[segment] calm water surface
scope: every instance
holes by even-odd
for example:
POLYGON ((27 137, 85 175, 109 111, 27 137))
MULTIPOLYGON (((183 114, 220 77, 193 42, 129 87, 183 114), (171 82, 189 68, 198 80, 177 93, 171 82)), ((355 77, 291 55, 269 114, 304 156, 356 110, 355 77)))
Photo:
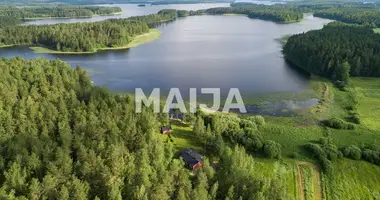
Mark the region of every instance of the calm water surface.
MULTIPOLYGON (((278 24, 267 21, 251 19, 244 16, 194 16, 179 19, 173 22, 158 27, 162 32, 162 36, 157 40, 128 50, 106 51, 88 55, 64 55, 36 54, 27 47, 0 48, 0 57, 6 57, 21 56, 28 59, 38 57, 44 57, 50 59, 58 58, 65 61, 74 66, 78 65, 88 69, 95 84, 107 87, 115 91, 126 91, 133 92, 135 87, 142 88, 149 93, 152 88, 160 88, 164 91, 174 87, 180 88, 184 97, 189 92, 188 88, 221 88, 223 94, 227 93, 229 88, 239 88, 243 96, 257 93, 294 92, 301 91, 309 87, 307 78, 288 66, 283 59, 281 51, 281 45, 276 39, 280 38, 285 35, 299 33, 313 29, 319 29, 330 20, 308 16, 302 22, 291 24, 278 24)), ((209 4, 197 4, 192 6, 203 7, 209 4)), ((157 8, 152 13, 168 6, 157 8)), ((151 8, 141 8, 135 7, 139 9, 153 9, 151 8)), ((43 19, 40 23, 46 23, 43 19)))

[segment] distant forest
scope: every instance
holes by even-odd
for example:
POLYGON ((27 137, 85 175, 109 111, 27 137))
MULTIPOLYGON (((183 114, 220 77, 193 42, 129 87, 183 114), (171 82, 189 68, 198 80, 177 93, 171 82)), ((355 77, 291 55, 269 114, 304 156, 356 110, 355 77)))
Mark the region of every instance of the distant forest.
POLYGON ((178 17, 184 17, 190 15, 215 14, 233 13, 238 14, 246 14, 251 18, 256 18, 279 22, 290 22, 302 19, 302 12, 267 6, 251 6, 247 7, 215 8, 204 10, 190 11, 165 9, 154 14, 136 17, 132 17, 125 19, 112 19, 99 22, 65 24, 45 25, 11 26, 16 22, 9 20, 10 26, 3 25, 4 27, 0 29, 0 46, 17 45, 36 45, 45 47, 53 50, 65 52, 93 52, 97 49, 101 48, 118 47, 124 46, 131 42, 134 36, 149 32, 149 28, 155 24, 176 19, 178 17))
POLYGON ((120 7, 114 7, 92 6, 47 6, 49 7, 44 6, 34 7, 21 7, 23 8, 12 6, 0 6, 0 16, 9 17, 20 19, 36 18, 53 17, 63 18, 64 17, 91 17, 95 15, 108 15, 114 13, 120 12, 122 11, 120 7))
POLYGON ((287 7, 277 6, 252 5, 250 6, 239 6, 235 7, 215 8, 211 8, 204 11, 208 14, 244 14, 248 16, 250 18, 254 18, 273 21, 278 22, 295 22, 301 20, 303 17, 303 12, 299 10, 295 9, 291 9, 287 7))
POLYGON ((380 34, 376 34, 373 30, 367 27, 356 25, 346 25, 340 22, 333 22, 320 30, 316 30, 296 35, 291 36, 283 48, 283 52, 287 60, 310 73, 330 78, 335 81, 339 81, 343 82, 347 81, 349 75, 353 76, 376 77, 380 77, 380 34))
MULTIPOLYGON (((152 3, 152 1, 144 0, 35 0, 31 1, 25 0, 0 0, 0 4, 24 5, 38 5, 55 4, 59 3, 62 4, 81 5, 102 4, 109 4, 142 3, 152 3)), ((230 3, 234 1, 228 0, 157 0, 153 2, 159 4, 169 4, 198 3, 212 3, 221 2, 230 3)))
POLYGON ((314 13, 314 16, 318 17, 331 19, 344 22, 347 23, 353 23, 365 25, 373 27, 379 27, 380 25, 380 13, 379 8, 374 9, 366 8, 333 8, 329 9, 320 11, 314 13))
POLYGON ((112 19, 99 22, 63 24, 47 25, 12 26, 8 26, 0 29, 0 45, 35 45, 44 46, 53 50, 67 52, 94 52, 97 48, 112 47, 117 47, 126 45, 132 40, 134 36, 149 32, 149 25, 155 23, 167 21, 175 19, 178 15, 176 10, 163 10, 156 14, 124 19, 112 19))

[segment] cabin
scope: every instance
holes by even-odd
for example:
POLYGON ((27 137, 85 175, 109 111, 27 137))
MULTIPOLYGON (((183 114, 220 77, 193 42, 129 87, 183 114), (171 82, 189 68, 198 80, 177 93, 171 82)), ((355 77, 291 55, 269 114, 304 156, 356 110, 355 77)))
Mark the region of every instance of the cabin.
POLYGON ((193 170, 194 170, 202 166, 203 166, 203 156, 199 153, 196 151, 192 149, 186 149, 182 152, 181 156, 185 163, 187 167, 193 170))
POLYGON ((169 125, 167 126, 163 126, 160 128, 160 132, 161 134, 170 135, 171 131, 172 131, 172 127, 169 125))

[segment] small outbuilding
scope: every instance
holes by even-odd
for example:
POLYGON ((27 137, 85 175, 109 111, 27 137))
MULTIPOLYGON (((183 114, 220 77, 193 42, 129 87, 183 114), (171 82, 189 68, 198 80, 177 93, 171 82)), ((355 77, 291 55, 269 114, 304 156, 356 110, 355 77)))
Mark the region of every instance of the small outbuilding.
POLYGON ((190 169, 194 170, 202 166, 203 166, 203 156, 198 152, 192 149, 186 149, 182 152, 181 156, 185 163, 190 169))
POLYGON ((160 133, 168 135, 170 135, 170 134, 172 130, 172 129, 171 125, 167 125, 169 126, 162 126, 160 129, 160 133))

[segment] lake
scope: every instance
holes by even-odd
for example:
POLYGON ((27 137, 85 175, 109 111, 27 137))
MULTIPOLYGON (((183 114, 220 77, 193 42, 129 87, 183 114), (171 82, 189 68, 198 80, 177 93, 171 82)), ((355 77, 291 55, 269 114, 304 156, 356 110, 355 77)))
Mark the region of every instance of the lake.
MULTIPOLYGON (((59 58, 74 66, 78 65, 88 69, 92 79, 96 85, 104 86, 112 90, 134 92, 134 88, 143 88, 146 93, 150 93, 153 88, 160 88, 162 92, 173 88, 180 88, 184 97, 188 96, 189 88, 221 88, 222 94, 227 94, 230 88, 238 88, 244 97, 264 93, 296 93, 309 89, 308 77, 288 66, 281 53, 281 43, 277 40, 285 35, 300 33, 314 29, 319 29, 331 20, 316 18, 311 15, 307 15, 305 20, 298 23, 286 24, 279 24, 268 21, 253 19, 243 16, 190 16, 156 27, 163 33, 158 40, 127 50, 103 51, 95 54, 81 55, 66 55, 36 54, 27 47, 0 48, 0 57, 21 56, 28 59, 42 56, 49 59, 59 58)), ((189 5, 157 6, 160 8, 143 8, 132 5, 137 9, 148 9, 148 13, 155 12, 163 8, 172 8, 177 6, 180 10, 189 5)), ((187 9, 195 10, 210 4, 194 4, 187 9)), ((62 21, 50 19, 49 23, 54 21, 57 23, 62 21)), ((45 19, 38 22, 45 23, 45 19)), ((93 20, 91 19, 79 19, 83 20, 93 20)))

